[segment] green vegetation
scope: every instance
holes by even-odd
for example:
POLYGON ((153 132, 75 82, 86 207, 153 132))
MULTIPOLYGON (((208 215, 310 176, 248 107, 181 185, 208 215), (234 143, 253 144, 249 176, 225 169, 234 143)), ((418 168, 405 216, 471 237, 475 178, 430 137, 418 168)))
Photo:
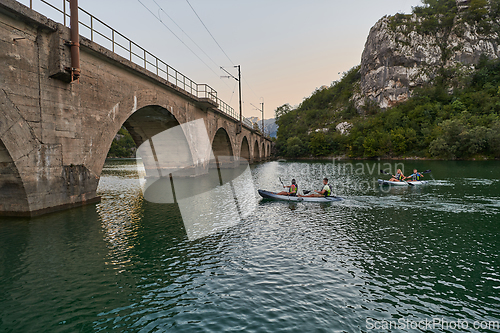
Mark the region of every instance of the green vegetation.
POLYGON ((411 156, 462 159, 483 156, 491 158, 500 158, 500 61, 482 58, 462 88, 456 89, 451 94, 443 82, 414 90, 410 99, 385 111, 380 110, 376 104, 367 102, 358 114, 351 97, 356 90, 359 77, 359 68, 355 67, 345 74, 341 80, 333 83, 329 88, 318 89, 295 109, 286 104, 276 110, 276 119, 279 126, 276 144, 279 155, 287 157, 323 156, 346 155, 353 157, 370 158, 388 156, 398 157, 411 156), (349 135, 342 135, 334 129, 337 124, 345 121, 353 124, 349 135))
POLYGON ((334 82, 330 87, 317 89, 310 97, 305 99, 297 109, 293 110, 291 106, 287 104, 277 108, 275 115, 278 126, 276 145, 279 154, 289 157, 295 157, 311 155, 320 156, 342 153, 344 137, 335 132, 335 126, 344 119, 350 119, 358 114, 351 97, 354 91, 358 91, 357 84, 360 78, 358 66, 345 73, 342 80, 334 82))
POLYGON ((118 131, 117 135, 113 141, 107 156, 109 158, 125 158, 134 157, 136 145, 131 136, 129 132, 123 127, 118 131))
POLYGON ((442 57, 434 69, 423 63, 421 71, 428 71, 431 79, 426 86, 413 90, 410 99, 387 110, 381 110, 375 102, 366 100, 363 107, 356 108, 354 102, 359 96, 359 67, 351 68, 339 81, 333 82, 331 86, 317 89, 295 109, 286 104, 276 109, 276 122, 279 127, 277 135, 276 146, 279 155, 286 157, 330 156, 343 155, 366 158, 411 156, 462 159, 479 157, 500 158, 500 60, 495 61, 482 57, 474 68, 460 64, 453 67, 448 65, 453 53, 464 46, 451 42, 457 36, 464 36, 468 24, 486 40, 500 42, 500 0, 471 0, 461 9, 457 8, 456 0, 422 0, 423 5, 414 7, 411 15, 398 14, 389 18, 389 29, 397 33, 397 42, 403 46, 411 44, 407 37, 412 32, 431 37, 429 42, 440 49, 442 57), (343 121, 351 124, 347 135, 342 135, 335 127, 343 121))

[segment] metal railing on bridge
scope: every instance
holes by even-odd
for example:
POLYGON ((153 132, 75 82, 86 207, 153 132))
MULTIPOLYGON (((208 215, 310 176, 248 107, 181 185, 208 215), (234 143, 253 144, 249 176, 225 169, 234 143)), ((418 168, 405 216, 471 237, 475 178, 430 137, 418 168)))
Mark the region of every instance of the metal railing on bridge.
MULTIPOLYGON (((198 98, 202 98, 209 99, 217 103, 219 110, 239 121, 239 114, 229 105, 217 97, 217 91, 206 84, 198 84, 170 66, 159 58, 108 25, 85 10, 79 7, 79 14, 80 34, 94 42, 106 47, 114 53, 125 58, 164 79, 177 87, 198 98), (85 14, 83 19, 81 13, 85 14)), ((44 9, 50 9, 62 16, 62 24, 69 28, 69 0, 59 0, 63 5, 59 7, 45 0, 19 0, 17 1, 26 5, 28 1, 31 9, 35 9, 33 4, 42 3, 48 7, 44 9)), ((243 117, 243 123, 247 126, 252 127, 252 123, 247 119, 243 117)), ((41 14, 46 11, 41 9, 41 14)))

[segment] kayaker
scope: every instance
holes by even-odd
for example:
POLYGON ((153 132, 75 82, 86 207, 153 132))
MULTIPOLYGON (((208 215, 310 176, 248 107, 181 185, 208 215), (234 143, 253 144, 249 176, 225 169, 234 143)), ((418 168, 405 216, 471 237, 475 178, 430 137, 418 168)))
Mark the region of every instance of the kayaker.
POLYGON ((403 181, 403 180, 408 177, 405 177, 403 174, 401 170, 402 169, 398 169, 396 175, 392 175, 392 178, 388 181, 394 181, 399 182, 403 181))
POLYGON ((328 180, 329 179, 325 178, 323 180, 323 186, 322 190, 319 191, 315 190, 316 193, 311 194, 307 195, 300 195, 298 196, 305 197, 327 197, 331 195, 332 194, 332 190, 330 185, 328 184, 328 180))
POLYGON ((298 192, 298 186, 295 179, 292 179, 291 184, 290 186, 284 186, 285 188, 289 188, 289 190, 287 191, 283 191, 276 194, 278 195, 283 195, 296 196, 298 192))
POLYGON ((409 181, 420 181, 422 177, 425 177, 422 174, 417 171, 417 169, 414 169, 413 172, 413 174, 407 177, 404 178, 411 178, 413 179, 409 181))

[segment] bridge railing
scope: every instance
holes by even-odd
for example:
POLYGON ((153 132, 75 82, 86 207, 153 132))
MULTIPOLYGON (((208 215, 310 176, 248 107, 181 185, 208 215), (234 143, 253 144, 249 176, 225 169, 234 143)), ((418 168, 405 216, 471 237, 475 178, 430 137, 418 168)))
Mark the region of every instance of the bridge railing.
MULTIPOLYGON (((198 98, 207 98, 217 103, 219 110, 238 120, 240 115, 229 105, 217 97, 217 91, 206 84, 199 84, 173 68, 159 58, 108 25, 85 10, 79 7, 79 14, 80 34, 86 37, 92 41, 109 48, 112 52, 123 57, 153 73, 179 88, 198 98)), ((59 7, 45 0, 29 0, 29 5, 32 10, 34 3, 42 3, 48 6, 52 10, 62 15, 62 21, 63 25, 69 27, 70 16, 69 5, 69 0, 60 0, 63 6, 59 7)), ((251 122, 243 117, 243 124, 251 127, 251 122)), ((17 0, 22 3, 27 1, 17 0)))
POLYGON ((243 117, 242 121, 243 121, 244 124, 251 128, 253 128, 253 123, 248 119, 243 117))

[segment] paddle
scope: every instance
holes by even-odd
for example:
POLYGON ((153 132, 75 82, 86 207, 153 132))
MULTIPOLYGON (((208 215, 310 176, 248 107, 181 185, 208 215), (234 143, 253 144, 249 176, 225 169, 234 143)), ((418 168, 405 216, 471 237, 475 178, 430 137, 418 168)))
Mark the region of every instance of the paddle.
POLYGON ((280 177, 279 178, 279 179, 283 187, 284 189, 285 187, 285 186, 280 177))
MULTIPOLYGON (((390 173, 387 172, 383 170, 380 170, 380 172, 384 174, 393 176, 395 179, 395 176, 390 174, 390 173)), ((411 184, 411 183, 404 181, 406 180, 401 180, 401 182, 403 182, 407 184, 408 185, 415 186, 415 184, 411 184)))

